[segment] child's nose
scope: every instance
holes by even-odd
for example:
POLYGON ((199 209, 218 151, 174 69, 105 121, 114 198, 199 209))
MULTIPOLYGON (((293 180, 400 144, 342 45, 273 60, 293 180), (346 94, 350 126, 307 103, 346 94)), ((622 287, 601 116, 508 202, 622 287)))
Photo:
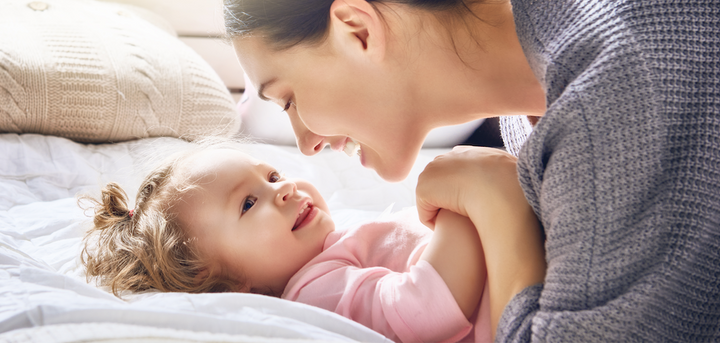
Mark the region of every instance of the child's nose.
POLYGON ((281 181, 278 185, 278 192, 276 197, 276 201, 279 205, 283 204, 292 198, 297 191, 297 187, 295 183, 291 181, 281 181))

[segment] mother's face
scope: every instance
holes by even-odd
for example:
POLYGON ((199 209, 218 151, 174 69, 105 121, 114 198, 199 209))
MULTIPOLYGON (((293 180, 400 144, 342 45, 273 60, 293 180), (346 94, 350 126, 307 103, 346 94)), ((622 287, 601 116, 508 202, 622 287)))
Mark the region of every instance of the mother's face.
POLYGON ((421 126, 417 117, 419 99, 413 96, 410 85, 386 66, 372 62, 362 56, 347 54, 327 43, 317 46, 300 45, 279 52, 268 47, 260 37, 236 38, 234 45, 242 66, 261 97, 287 108, 300 150, 307 155, 313 155, 329 144, 334 150, 342 151, 347 141, 354 140, 359 143, 361 150, 361 161, 364 166, 373 169, 383 178, 390 181, 399 181, 407 176, 429 129, 421 126))

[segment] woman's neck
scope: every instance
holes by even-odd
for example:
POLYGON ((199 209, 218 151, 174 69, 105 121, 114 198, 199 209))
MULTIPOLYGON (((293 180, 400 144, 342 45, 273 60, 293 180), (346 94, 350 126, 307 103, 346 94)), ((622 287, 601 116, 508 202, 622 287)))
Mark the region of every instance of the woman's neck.
POLYGON ((439 20, 428 13, 420 16, 415 24, 391 28, 403 31, 402 36, 410 38, 393 52, 401 55, 396 60, 403 65, 407 88, 412 89, 413 103, 417 104, 415 111, 421 121, 425 121, 430 128, 461 123, 481 118, 519 114, 541 116, 545 109, 545 94, 530 68, 517 38, 511 8, 509 2, 487 4, 476 4, 472 8, 477 17, 467 14, 465 19, 439 20))

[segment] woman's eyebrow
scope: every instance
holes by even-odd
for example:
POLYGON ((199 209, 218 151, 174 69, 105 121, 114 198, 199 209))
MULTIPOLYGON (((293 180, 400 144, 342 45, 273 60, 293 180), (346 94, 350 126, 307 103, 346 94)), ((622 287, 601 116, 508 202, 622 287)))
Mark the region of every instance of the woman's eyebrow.
POLYGON ((266 87, 270 85, 276 81, 276 78, 275 78, 261 84, 258 89, 258 96, 261 100, 266 101, 270 101, 270 99, 264 95, 264 91, 266 87))

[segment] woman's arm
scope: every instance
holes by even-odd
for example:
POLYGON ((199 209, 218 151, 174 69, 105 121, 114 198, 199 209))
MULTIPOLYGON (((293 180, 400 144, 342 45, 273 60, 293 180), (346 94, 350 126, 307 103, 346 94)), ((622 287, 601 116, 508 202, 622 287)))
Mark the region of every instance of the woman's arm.
POLYGON ((461 147, 435 159, 419 177, 417 193, 418 210, 422 221, 431 227, 438 227, 441 209, 447 209, 470 218, 477 230, 484 249, 491 302, 491 316, 492 334, 494 338, 500 317, 507 303, 518 293, 529 286, 543 282, 546 268, 543 245, 539 224, 532 209, 528 204, 517 179, 516 159, 502 150, 495 149, 461 147))
POLYGON ((437 216, 433 237, 420 258, 431 264, 446 284, 466 318, 470 318, 477 306, 482 294, 486 278, 486 272, 485 259, 481 243, 476 229, 470 219, 447 210, 440 210, 437 216))

